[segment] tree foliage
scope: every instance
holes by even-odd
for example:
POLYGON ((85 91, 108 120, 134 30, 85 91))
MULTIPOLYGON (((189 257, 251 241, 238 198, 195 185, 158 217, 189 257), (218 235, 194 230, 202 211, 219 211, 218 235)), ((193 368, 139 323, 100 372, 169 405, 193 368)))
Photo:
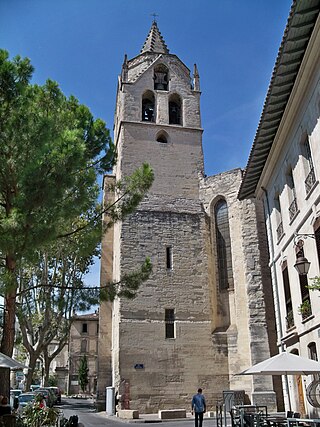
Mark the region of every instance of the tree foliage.
POLYGON ((86 355, 83 355, 80 359, 79 365, 78 376, 79 385, 80 385, 82 391, 85 392, 86 390, 86 388, 89 382, 88 374, 89 372, 88 364, 86 355))
POLYGON ((84 278, 93 262, 93 258, 99 254, 100 233, 97 233, 97 228, 89 224, 79 232, 67 238, 54 242, 43 251, 39 251, 37 261, 34 257, 33 262, 25 262, 20 269, 18 276, 19 285, 17 295, 17 315, 19 323, 22 344, 28 355, 29 369, 27 374, 26 389, 30 387, 35 370, 37 361, 40 356, 44 364, 44 384, 48 386, 50 365, 52 361, 62 350, 68 341, 70 329, 74 312, 88 310, 102 299, 111 301, 118 295, 129 297, 134 297, 141 283, 149 277, 151 270, 151 265, 148 259, 137 270, 126 274, 120 282, 87 287, 85 285, 84 278))
POLYGON ((313 290, 320 290, 320 278, 319 276, 315 276, 317 277, 311 278, 312 284, 308 286, 308 289, 313 290))
MULTIPOLYGON (((17 56, 10 61, 8 52, 0 49, 0 253, 0 293, 4 298, 5 305, 2 337, 0 350, 11 357, 14 344, 16 305, 19 288, 27 283, 25 279, 31 264, 39 265, 52 243, 57 247, 64 244, 63 239, 71 239, 90 225, 100 231, 102 214, 108 210, 111 224, 133 210, 141 200, 153 181, 152 170, 144 164, 135 174, 114 185, 118 196, 113 205, 101 207, 96 203, 99 190, 97 176, 110 170, 115 162, 115 150, 107 128, 102 120, 94 118, 87 107, 80 104, 74 96, 66 97, 61 91, 56 82, 49 80, 42 86, 30 83, 33 69, 29 59, 17 56)), ((35 269, 29 276, 36 277, 35 269)))

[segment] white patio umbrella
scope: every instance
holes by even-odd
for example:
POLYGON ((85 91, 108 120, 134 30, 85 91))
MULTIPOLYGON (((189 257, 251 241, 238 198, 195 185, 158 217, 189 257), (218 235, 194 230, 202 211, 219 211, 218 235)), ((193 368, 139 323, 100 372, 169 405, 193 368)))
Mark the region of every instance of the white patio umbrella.
POLYGON ((0 368, 9 368, 13 370, 16 369, 21 369, 28 368, 28 367, 21 363, 4 354, 0 352, 0 368))
POLYGON ((320 363, 316 361, 303 357, 291 353, 283 352, 254 365, 240 373, 240 375, 309 375, 317 373, 320 373, 320 363))
MULTIPOLYGON (((292 353, 283 352, 256 364, 240 373, 239 375, 309 375, 313 374, 320 373, 320 363, 316 361, 303 357, 297 355, 292 353)), ((291 401, 289 391, 288 394, 288 398, 289 408, 291 412, 291 401)), ((286 376, 287 391, 288 389, 288 381, 286 376)))

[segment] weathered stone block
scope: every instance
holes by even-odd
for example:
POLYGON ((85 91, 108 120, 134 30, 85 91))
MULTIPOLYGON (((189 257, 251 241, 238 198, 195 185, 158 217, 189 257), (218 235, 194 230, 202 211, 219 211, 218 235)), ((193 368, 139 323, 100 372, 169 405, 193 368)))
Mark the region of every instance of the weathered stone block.
POLYGON ((169 410, 159 410, 159 418, 162 419, 171 419, 186 418, 186 410, 184 409, 173 409, 169 410))
POLYGON ((139 419, 139 411, 137 410, 131 410, 119 409, 117 413, 119 418, 126 419, 139 419))

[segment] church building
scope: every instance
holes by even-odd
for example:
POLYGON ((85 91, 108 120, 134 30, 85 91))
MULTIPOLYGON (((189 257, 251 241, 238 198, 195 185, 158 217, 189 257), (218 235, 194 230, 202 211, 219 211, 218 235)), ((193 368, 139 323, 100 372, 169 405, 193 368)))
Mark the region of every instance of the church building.
POLYGON ((112 385, 119 394, 121 409, 135 409, 142 413, 153 413, 161 409, 184 408, 189 409, 192 396, 200 386, 207 398, 207 410, 215 410, 216 404, 222 403, 223 390, 244 390, 247 404, 267 404, 270 411, 281 408, 282 400, 281 385, 268 376, 255 377, 236 375, 252 365, 277 353, 275 323, 267 241, 264 224, 264 214, 262 202, 250 197, 240 201, 237 197, 242 178, 242 169, 236 169, 214 176, 207 177, 204 172, 200 102, 200 79, 198 69, 194 64, 192 78, 189 69, 177 55, 170 53, 155 20, 139 54, 131 59, 125 58, 118 81, 114 129, 114 141, 117 147, 118 159, 113 175, 104 178, 104 204, 112 203, 114 197, 109 184, 130 174, 145 162, 151 165, 155 178, 151 189, 136 211, 107 231, 102 241, 101 283, 111 280, 119 280, 123 274, 134 270, 149 256, 153 266, 151 277, 141 286, 134 300, 119 298, 113 303, 101 303, 99 324, 98 403, 105 402, 105 388, 112 385))

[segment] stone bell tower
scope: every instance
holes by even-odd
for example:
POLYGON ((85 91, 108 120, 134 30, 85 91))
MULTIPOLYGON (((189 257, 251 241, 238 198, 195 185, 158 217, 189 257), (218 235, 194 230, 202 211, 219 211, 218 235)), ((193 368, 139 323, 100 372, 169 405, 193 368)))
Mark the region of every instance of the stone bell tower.
POLYGON ((272 294, 268 279, 268 267, 262 265, 259 250, 262 246, 259 235, 259 213, 255 200, 247 204, 236 199, 242 175, 240 169, 209 177, 204 176, 200 106, 200 81, 196 64, 191 79, 190 71, 176 55, 170 54, 158 28, 154 21, 140 53, 132 59, 125 57, 118 83, 114 131, 114 139, 118 152, 118 159, 113 177, 105 177, 104 198, 111 203, 114 197, 108 189, 109 180, 123 178, 147 161, 154 171, 155 180, 148 194, 135 212, 106 232, 102 244, 101 281, 119 280, 123 274, 137 269, 149 256, 154 269, 151 276, 140 288, 134 300, 118 299, 112 304, 103 302, 100 309, 99 356, 97 385, 99 402, 103 402, 105 386, 114 386, 119 393, 121 409, 136 409, 143 413, 156 412, 160 409, 190 408, 191 397, 199 386, 203 388, 210 411, 221 399, 224 390, 245 390, 253 403, 274 405, 275 397, 271 379, 253 379, 235 375, 257 361, 269 358, 271 346, 273 318, 267 326, 266 311, 273 303, 265 299, 272 294))
POLYGON ((113 306, 112 337, 112 362, 113 384, 119 391, 123 408, 137 409, 142 412, 154 412, 160 409, 179 407, 189 407, 192 394, 201 385, 209 393, 215 393, 227 388, 228 373, 225 353, 213 349, 211 337, 211 301, 213 297, 208 273, 207 228, 204 211, 199 198, 200 180, 203 176, 202 133, 200 111, 200 89, 198 69, 194 66, 193 81, 190 76, 190 71, 176 55, 170 53, 154 20, 140 54, 129 60, 125 57, 118 85, 115 121, 115 143, 118 148, 118 161, 115 173, 117 179, 131 173, 144 162, 149 163, 154 171, 155 179, 150 191, 136 212, 114 227, 113 254, 113 279, 118 280, 122 274, 138 267, 148 255, 153 265, 152 277, 141 287, 134 301, 123 299, 116 301, 113 306))

